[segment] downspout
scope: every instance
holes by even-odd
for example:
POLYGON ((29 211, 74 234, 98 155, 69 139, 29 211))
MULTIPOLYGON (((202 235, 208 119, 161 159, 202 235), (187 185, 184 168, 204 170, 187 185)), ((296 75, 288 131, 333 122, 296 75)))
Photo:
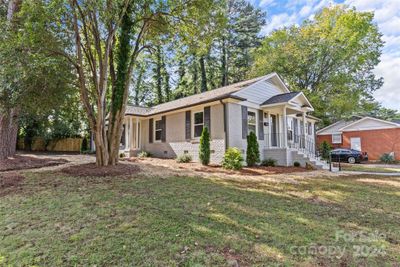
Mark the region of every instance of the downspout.
POLYGON ((227 110, 226 103, 223 102, 223 100, 220 100, 220 102, 223 106, 223 117, 224 121, 223 122, 224 126, 225 140, 225 150, 227 150, 229 146, 228 141, 228 135, 227 114, 227 110))

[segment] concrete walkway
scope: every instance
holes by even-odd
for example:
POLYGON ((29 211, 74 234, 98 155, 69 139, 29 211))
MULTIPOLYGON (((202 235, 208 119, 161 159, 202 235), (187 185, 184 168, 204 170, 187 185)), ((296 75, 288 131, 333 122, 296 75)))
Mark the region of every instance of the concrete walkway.
POLYGON ((66 167, 71 166, 95 162, 95 155, 78 154, 56 153, 19 153, 19 155, 32 157, 39 158, 64 159, 68 161, 67 163, 58 165, 38 168, 20 170, 23 171, 38 172, 47 171, 58 170, 66 167))
POLYGON ((400 172, 373 172, 355 171, 341 171, 339 172, 343 174, 356 175, 372 175, 385 176, 389 176, 400 177, 400 172))

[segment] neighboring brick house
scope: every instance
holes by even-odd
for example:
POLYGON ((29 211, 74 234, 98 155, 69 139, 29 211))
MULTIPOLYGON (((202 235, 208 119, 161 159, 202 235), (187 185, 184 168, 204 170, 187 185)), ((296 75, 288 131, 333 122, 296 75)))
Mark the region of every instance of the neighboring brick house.
POLYGON ((354 117, 350 120, 341 120, 321 130, 317 131, 317 144, 320 145, 323 141, 327 141, 329 143, 335 148, 348 148, 355 149, 360 151, 367 152, 370 160, 378 160, 385 153, 394 153, 395 159, 400 160, 400 122, 394 121, 387 121, 369 117, 354 117))
POLYGON ((195 95, 186 97, 151 107, 128 106, 125 113, 124 130, 121 142, 121 153, 133 156, 143 150, 148 152, 157 157, 173 158, 183 154, 190 154, 197 162, 199 149, 199 139, 204 126, 209 128, 211 137, 211 162, 220 163, 227 148, 232 147, 237 147, 245 154, 247 144, 246 137, 250 131, 255 132, 259 142, 261 158, 275 158, 279 165, 293 165, 293 161, 298 161, 303 165, 307 162, 313 163, 318 167, 325 167, 317 164, 315 156, 315 135, 314 126, 317 119, 309 115, 314 109, 304 94, 300 92, 290 92, 277 73, 272 73, 265 76, 233 84, 195 95))

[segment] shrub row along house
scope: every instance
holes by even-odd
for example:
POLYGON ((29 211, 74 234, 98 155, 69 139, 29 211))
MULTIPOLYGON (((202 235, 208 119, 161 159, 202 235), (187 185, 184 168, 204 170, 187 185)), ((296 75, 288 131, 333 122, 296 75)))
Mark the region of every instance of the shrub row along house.
POLYGON ((386 153, 394 155, 395 160, 400 160, 400 121, 387 121, 370 117, 363 117, 353 116, 351 119, 339 121, 317 132, 317 143, 320 144, 324 141, 328 142, 333 148, 349 148, 368 153, 369 160, 379 160, 382 155, 386 153))
POLYGON ((290 166, 295 160, 304 165, 308 162, 322 168, 322 163, 314 159, 315 143, 315 124, 317 119, 309 115, 314 109, 303 93, 299 92, 290 92, 276 72, 271 74, 180 99, 165 103, 149 108, 134 106, 127 107, 121 144, 121 152, 128 156, 135 156, 141 151, 146 151, 157 157, 173 158, 185 154, 189 154, 198 162, 199 139, 204 127, 209 127, 211 142, 211 162, 220 163, 227 148, 234 147, 240 149, 245 157, 247 143, 246 138, 251 131, 256 133, 260 149, 261 159, 272 158, 276 160, 279 165, 290 166))

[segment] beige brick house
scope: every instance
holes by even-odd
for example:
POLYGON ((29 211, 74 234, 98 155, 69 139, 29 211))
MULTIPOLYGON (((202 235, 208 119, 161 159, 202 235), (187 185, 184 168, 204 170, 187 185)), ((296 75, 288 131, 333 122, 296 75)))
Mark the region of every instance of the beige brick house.
POLYGON ((149 108, 134 106, 128 106, 126 112, 123 136, 121 142, 121 152, 131 156, 137 155, 138 151, 146 151, 157 157, 173 158, 186 153, 191 154, 194 160, 198 160, 199 138, 204 127, 208 127, 211 134, 211 162, 220 163, 227 147, 238 147, 245 154, 247 142, 246 137, 250 131, 254 131, 258 137, 262 159, 273 158, 277 160, 279 165, 291 166, 295 160, 303 164, 310 162, 322 167, 313 157, 315 149, 315 136, 314 125, 317 119, 308 114, 313 111, 313 107, 302 92, 290 92, 279 76, 275 72, 267 75, 165 103, 149 108))

